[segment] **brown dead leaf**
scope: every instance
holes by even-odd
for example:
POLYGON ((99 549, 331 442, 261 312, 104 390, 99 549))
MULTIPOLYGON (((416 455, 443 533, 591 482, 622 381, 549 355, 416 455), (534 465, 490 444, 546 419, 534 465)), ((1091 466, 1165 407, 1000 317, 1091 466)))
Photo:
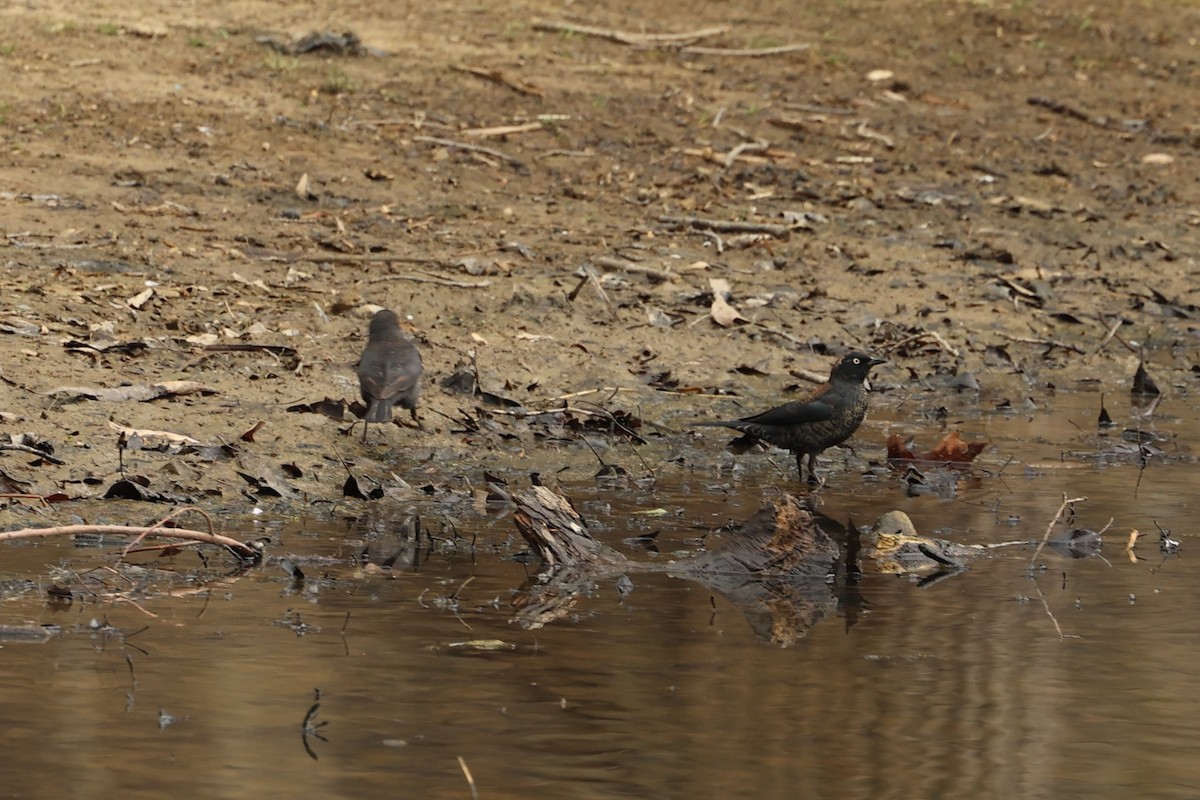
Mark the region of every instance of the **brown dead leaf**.
POLYGON ((959 433, 955 431, 946 435, 932 451, 925 456, 924 460, 944 462, 970 463, 987 446, 986 442, 967 443, 963 441, 959 433))
POLYGON ((926 462, 934 464, 969 464, 987 447, 987 442, 964 442, 959 432, 955 431, 946 435, 935 448, 921 455, 916 455, 898 434, 892 433, 887 440, 887 457, 890 462, 926 462))
POLYGON ((908 448, 900 435, 896 433, 892 433, 887 440, 887 457, 889 461, 903 460, 908 461, 913 461, 917 460, 916 455, 908 448))

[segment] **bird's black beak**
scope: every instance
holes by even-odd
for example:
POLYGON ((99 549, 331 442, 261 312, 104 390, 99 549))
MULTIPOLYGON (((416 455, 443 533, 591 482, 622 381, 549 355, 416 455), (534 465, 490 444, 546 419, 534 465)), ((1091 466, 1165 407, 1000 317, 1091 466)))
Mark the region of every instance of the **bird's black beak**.
POLYGON ((869 368, 871 367, 883 364, 888 363, 886 359, 871 357, 868 361, 869 368))

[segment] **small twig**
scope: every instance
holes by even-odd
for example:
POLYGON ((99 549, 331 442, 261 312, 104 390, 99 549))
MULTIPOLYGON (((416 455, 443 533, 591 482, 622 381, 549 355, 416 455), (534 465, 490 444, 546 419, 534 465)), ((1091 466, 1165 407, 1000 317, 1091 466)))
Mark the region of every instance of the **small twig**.
POLYGON ((273 250, 266 248, 249 247, 242 250, 242 254, 249 258, 287 263, 296 262, 342 264, 403 263, 436 266, 441 266, 440 260, 395 254, 373 253, 359 255, 319 252, 293 252, 273 250))
POLYGON ((761 322, 754 321, 750 323, 768 333, 779 337, 801 348, 810 346, 810 344, 793 335, 776 328, 771 327, 761 322))
POLYGON ((214 527, 211 517, 203 510, 194 506, 185 506, 174 511, 158 521, 126 545, 121 554, 120 558, 124 559, 131 549, 139 543, 148 535, 161 528, 169 521, 189 511, 194 511, 199 513, 206 520, 209 534, 214 534, 214 527))
POLYGON ((493 285, 489 279, 477 282, 455 280, 428 276, 408 274, 393 274, 375 277, 368 281, 372 284, 387 281, 406 281, 433 284, 458 288, 485 288, 493 285))
POLYGON ((616 270, 643 275, 659 281, 666 282, 677 280, 679 276, 669 270, 664 270, 635 263, 619 257, 603 255, 590 258, 592 265, 605 269, 616 270))
POLYGON ((514 134, 541 130, 543 127, 542 123, 537 121, 518 125, 497 126, 485 128, 466 129, 461 131, 461 135, 482 138, 505 136, 514 134))
POLYGON ((887 344, 879 349, 881 354, 886 354, 897 350, 908 344, 927 338, 933 339, 938 345, 942 349, 954 357, 959 357, 960 353, 935 331, 923 330, 898 341, 887 344))
POLYGON ((476 784, 472 774, 464 758, 460 754, 457 758, 459 765, 470 788, 473 800, 478 800, 479 796, 476 784))
POLYGON ((1052 610, 1049 606, 1048 602, 1035 577, 1033 581, 1039 598, 1044 610, 1051 620, 1061 641, 1066 637, 1061 626, 1052 610))
POLYGON ((0 493, 0 499, 20 499, 36 501, 40 502, 44 507, 50 507, 51 503, 46 496, 26 493, 0 493))
POLYGON ((725 156, 725 167, 729 168, 733 166, 736 160, 742 153, 749 152, 762 152, 768 150, 771 145, 765 140, 760 140, 753 142, 744 142, 732 148, 725 156))
POLYGON ((680 52, 695 55, 708 55, 732 57, 762 57, 803 51, 810 48, 810 44, 792 44, 761 48, 732 49, 728 48, 697 46, 687 46, 680 48, 680 52))
POLYGON ((1080 354, 1085 354, 1085 350, 1077 346, 1053 340, 1039 339, 1024 337, 1019 337, 1000 331, 998 333, 1001 337, 1013 342, 1043 346, 1050 348, 1058 348, 1080 354))
POLYGON ((64 461, 36 448, 21 444, 11 443, 6 444, 0 444, 0 451, 9 450, 14 451, 25 452, 39 456, 42 459, 56 465, 64 465, 64 461))
POLYGON ((454 70, 473 75, 509 88, 521 94, 539 97, 544 97, 544 92, 535 86, 524 81, 509 77, 497 69, 488 69, 460 66, 451 66, 454 70))
POLYGON ((775 224, 717 220, 692 217, 686 217, 667 215, 658 216, 659 222, 680 227, 688 227, 700 230, 704 229, 728 233, 766 233, 778 238, 786 237, 792 231, 792 226, 775 224))
MULTIPOLYGON (((1105 346, 1116 334, 1120 327, 1124 324, 1124 320, 1118 317, 1115 323, 1112 324, 1108 329, 1106 334, 1095 350, 1098 353, 1103 350, 1105 346)), ((1103 318, 1101 317, 1101 321, 1103 325, 1103 318)))
POLYGON ((420 136, 414 136, 412 141, 434 144, 455 149, 492 156, 506 162, 520 174, 525 175, 529 174, 529 168, 523 161, 500 151, 490 148, 438 137, 420 136))
POLYGON ((532 23, 533 30, 560 32, 583 35, 606 39, 627 45, 649 47, 662 47, 675 46, 724 33, 729 29, 725 26, 702 29, 690 32, 673 34, 653 34, 637 33, 551 20, 535 19, 532 23))
POLYGON ((1034 567, 1037 558, 1051 535, 1053 528, 1057 523, 1065 510, 1076 503, 1086 501, 1087 497, 1079 497, 1067 499, 1064 494, 1064 500, 1048 526, 1044 535, 1031 558, 1030 563, 1030 569, 1034 567))
POLYGON ((599 393, 607 393, 614 395, 619 392, 637 391, 635 388, 625 387, 602 387, 600 388, 586 390, 565 394, 552 398, 553 400, 560 401, 581 397, 599 393))
POLYGON ((27 528, 0 533, 0 541, 5 541, 61 535, 92 534, 149 535, 172 537, 222 546, 248 559, 256 559, 262 554, 253 548, 237 540, 215 533, 179 528, 141 527, 117 525, 87 524, 79 524, 46 528, 27 528))

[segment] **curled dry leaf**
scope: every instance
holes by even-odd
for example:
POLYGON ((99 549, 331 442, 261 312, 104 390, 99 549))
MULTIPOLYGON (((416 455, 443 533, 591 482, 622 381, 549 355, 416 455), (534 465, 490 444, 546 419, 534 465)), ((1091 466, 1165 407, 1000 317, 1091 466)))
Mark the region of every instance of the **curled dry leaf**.
POLYGON ((730 283, 723 279, 713 278, 709 281, 713 296, 713 302, 710 309, 710 313, 714 322, 723 327, 730 327, 739 322, 747 322, 746 318, 741 315, 736 309, 727 302, 726 297, 730 289, 730 283))
POLYGON ((934 449, 922 455, 915 454, 906 444, 900 435, 894 433, 889 436, 887 443, 887 456, 889 462, 926 462, 936 464, 969 464, 987 447, 987 442, 964 442, 959 432, 955 431, 946 435, 934 449))

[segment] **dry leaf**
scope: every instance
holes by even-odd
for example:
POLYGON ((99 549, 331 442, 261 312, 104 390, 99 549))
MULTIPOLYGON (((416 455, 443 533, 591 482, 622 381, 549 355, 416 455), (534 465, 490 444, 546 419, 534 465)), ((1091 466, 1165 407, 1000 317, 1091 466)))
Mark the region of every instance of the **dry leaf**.
POLYGON ((126 301, 127 305, 136 310, 140 310, 154 296, 154 292, 153 288, 146 288, 145 290, 130 298, 126 301))
POLYGON ((748 321, 734 307, 729 304, 725 298, 731 288, 729 282, 723 279, 713 278, 709 281, 712 290, 714 299, 710 309, 710 313, 714 322, 723 327, 732 327, 735 323, 748 321))
POLYGON ((164 441, 170 444, 178 444, 201 445, 200 441, 188 436, 171 432, 154 430, 126 428, 109 421, 109 427, 122 434, 128 439, 139 438, 145 442, 164 441))
POLYGON ((295 193, 300 199, 310 201, 318 199, 316 195, 310 191, 310 180, 308 174, 304 173, 299 180, 295 188, 295 193))
POLYGON ((887 456, 889 461, 924 462, 939 464, 970 464, 986 447, 988 442, 965 442, 956 430, 946 435, 933 450, 918 456, 909 448, 898 434, 890 434, 887 443, 887 456))

